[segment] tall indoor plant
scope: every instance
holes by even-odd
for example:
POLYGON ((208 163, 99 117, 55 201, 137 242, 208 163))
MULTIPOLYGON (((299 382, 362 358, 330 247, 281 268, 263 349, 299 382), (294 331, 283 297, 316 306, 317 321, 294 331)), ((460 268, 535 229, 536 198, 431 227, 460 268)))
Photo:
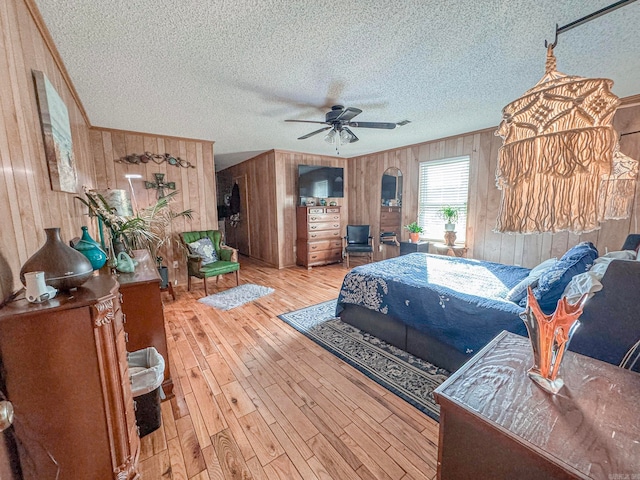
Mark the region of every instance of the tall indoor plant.
POLYGON ((110 252, 112 256, 122 251, 130 251, 136 249, 148 249, 152 257, 156 260, 162 280, 162 286, 166 287, 168 280, 168 272, 167 267, 162 265, 161 250, 171 246, 175 235, 171 229, 172 221, 180 217, 192 219, 192 209, 176 212, 173 208, 173 200, 178 191, 174 191, 158 199, 155 204, 141 209, 133 216, 120 216, 107 202, 103 196, 93 190, 85 189, 86 198, 75 197, 88 207, 90 216, 96 216, 106 228, 110 252))

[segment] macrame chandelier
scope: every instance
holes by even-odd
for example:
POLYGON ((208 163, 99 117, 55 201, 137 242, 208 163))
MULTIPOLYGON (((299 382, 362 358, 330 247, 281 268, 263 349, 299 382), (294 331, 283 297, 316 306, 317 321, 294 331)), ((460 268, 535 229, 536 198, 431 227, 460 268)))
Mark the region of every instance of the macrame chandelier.
POLYGON ((624 187, 616 184, 618 180, 612 167, 617 135, 611 123, 620 99, 610 92, 613 81, 606 79, 591 79, 566 75, 557 71, 553 45, 547 47, 546 73, 538 84, 503 109, 503 119, 496 134, 503 138, 503 145, 500 149, 496 176, 497 186, 503 192, 496 229, 501 232, 534 233, 568 231, 580 233, 598 229, 606 216, 612 214, 617 217, 628 202, 620 199, 621 194, 626 196, 637 172, 637 162, 626 157, 617 172, 627 181, 624 187), (606 206, 607 202, 618 205, 610 208, 606 206))

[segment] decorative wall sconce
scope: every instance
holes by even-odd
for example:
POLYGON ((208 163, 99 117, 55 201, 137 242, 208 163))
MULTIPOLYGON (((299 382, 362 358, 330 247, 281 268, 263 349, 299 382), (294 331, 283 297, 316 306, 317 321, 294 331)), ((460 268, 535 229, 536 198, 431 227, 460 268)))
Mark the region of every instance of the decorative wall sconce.
POLYGON ((187 168, 197 168, 192 163, 179 157, 174 157, 168 153, 162 154, 156 154, 149 152, 145 152, 139 155, 135 153, 120 158, 115 160, 117 163, 132 164, 136 165, 149 163, 151 161, 159 165, 166 162, 167 164, 178 167, 187 168))

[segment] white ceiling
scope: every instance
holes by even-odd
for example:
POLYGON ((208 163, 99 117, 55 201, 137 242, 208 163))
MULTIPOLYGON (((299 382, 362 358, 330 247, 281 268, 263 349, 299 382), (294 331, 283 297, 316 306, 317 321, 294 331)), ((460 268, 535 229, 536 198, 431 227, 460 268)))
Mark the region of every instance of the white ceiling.
MULTIPOLYGON (((394 1, 364 0, 111 0, 36 0, 93 125, 104 127, 213 140, 217 170, 273 148, 335 156, 335 148, 323 141, 322 133, 303 141, 296 138, 321 127, 313 124, 285 123, 285 119, 324 120, 324 114, 334 102, 363 109, 358 121, 413 122, 393 130, 354 129, 361 141, 340 148, 341 156, 349 157, 449 136, 498 125, 502 107, 534 85, 543 76, 545 56, 544 39, 553 40, 555 24, 564 25, 611 4, 614 0, 404 0, 394 1)), ((636 2, 560 35, 556 53, 560 72, 614 79, 614 93, 622 97, 640 93, 640 2, 636 2)))

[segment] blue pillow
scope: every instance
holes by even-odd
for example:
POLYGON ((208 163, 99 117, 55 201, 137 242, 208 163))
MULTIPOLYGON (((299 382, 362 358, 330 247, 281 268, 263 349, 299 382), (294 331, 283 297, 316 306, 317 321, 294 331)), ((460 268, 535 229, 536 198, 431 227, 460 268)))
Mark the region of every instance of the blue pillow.
MULTIPOLYGON (((544 273, 539 279, 537 287, 533 289, 533 293, 537 300, 541 308, 547 315, 556 310, 558 300, 560 299, 566 287, 573 277, 578 274, 583 273, 589 270, 598 256, 597 248, 590 242, 583 242, 568 250, 556 264, 544 273)), ((521 305, 526 305, 526 297, 521 301, 521 305)))

